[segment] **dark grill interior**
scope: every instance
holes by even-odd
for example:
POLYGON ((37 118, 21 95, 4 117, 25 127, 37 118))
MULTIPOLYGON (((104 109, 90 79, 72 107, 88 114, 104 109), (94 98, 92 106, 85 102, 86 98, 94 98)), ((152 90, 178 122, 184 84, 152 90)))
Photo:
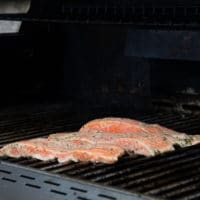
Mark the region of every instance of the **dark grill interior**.
MULTIPOLYGON (((131 157, 127 155, 121 158, 119 162, 113 165, 81 163, 59 164, 55 161, 45 162, 33 159, 19 158, 21 159, 5 158, 2 160, 37 169, 51 173, 58 174, 62 176, 69 176, 76 179, 80 179, 133 192, 137 192, 149 195, 157 198, 172 199, 200 199, 200 145, 196 145, 191 147, 182 149, 178 149, 174 152, 168 153, 151 158, 134 155, 131 157)), ((88 115, 81 113, 78 115, 74 113, 60 112, 55 112, 37 112, 31 115, 15 116, 7 116, 5 115, 1 117, 0 131, 1 139, 0 144, 2 145, 19 140, 32 138, 35 137, 41 137, 56 132, 77 130, 82 124, 91 119, 110 115, 115 116, 124 116, 123 114, 119 112, 106 113, 100 112, 88 115)), ((146 114, 138 114, 124 115, 129 117, 150 123, 158 123, 173 129, 193 134, 198 134, 200 127, 200 118, 196 115, 186 115, 182 116, 177 114, 169 113, 162 113, 146 114)), ((8 181, 4 176, 1 180, 8 181)), ((41 188, 37 185, 32 185, 36 188, 41 188)), ((0 173, 5 173, 0 170, 0 173)))

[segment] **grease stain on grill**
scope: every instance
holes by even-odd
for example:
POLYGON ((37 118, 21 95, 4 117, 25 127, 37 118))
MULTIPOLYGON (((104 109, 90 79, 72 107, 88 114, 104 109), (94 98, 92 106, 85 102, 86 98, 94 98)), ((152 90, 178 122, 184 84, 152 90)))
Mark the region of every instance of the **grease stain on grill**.
POLYGON ((4 177, 3 176, 2 180, 14 183, 17 182, 16 180, 4 177))
POLYGON ((50 192, 60 195, 66 196, 67 194, 67 193, 56 190, 52 189, 51 188, 50 192))
POLYGON ((103 194, 99 194, 98 196, 105 199, 112 200, 116 200, 116 198, 114 197, 103 194))
POLYGON ((37 185, 27 183, 26 185, 25 183, 26 186, 34 188, 39 189, 42 187, 37 185))
POLYGON ((20 177, 31 180, 36 180, 34 179, 36 178, 32 177, 25 175, 20 175, 20 177))
POLYGON ((87 190, 82 189, 73 187, 70 188, 70 189, 78 192, 87 193, 87 190))
POLYGON ((45 181, 43 182, 50 185, 59 186, 60 186, 60 184, 52 181, 45 181))

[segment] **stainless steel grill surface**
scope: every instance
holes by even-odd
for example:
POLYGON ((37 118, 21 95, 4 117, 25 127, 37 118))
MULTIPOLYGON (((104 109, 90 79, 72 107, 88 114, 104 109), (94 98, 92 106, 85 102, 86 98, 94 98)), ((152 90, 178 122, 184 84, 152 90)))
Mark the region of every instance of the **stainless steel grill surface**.
MULTIPOLYGON (((200 145, 196 145, 188 148, 178 149, 174 152, 168 153, 151 158, 134 155, 131 157, 127 155, 121 158, 119 162, 113 165, 81 163, 60 164, 55 161, 48 162, 44 162, 33 159, 22 158, 18 159, 8 158, 4 158, 1 160, 41 170, 46 172, 60 175, 64 177, 67 176, 77 179, 86 180, 92 183, 97 183, 101 185, 117 188, 119 190, 126 190, 130 192, 135 192, 144 194, 154 198, 171 199, 200 199, 200 145)), ((76 130, 83 124, 89 120, 94 118, 108 116, 104 113, 84 116, 84 119, 77 115, 66 113, 42 112, 44 113, 35 113, 31 115, 17 116, 4 116, 0 117, 0 144, 1 146, 11 142, 26 139, 45 136, 49 134, 61 131, 71 131, 76 130)), ((154 114, 133 114, 125 117, 137 119, 149 123, 157 123, 173 129, 191 134, 196 134, 200 133, 200 117, 187 115, 183 116, 171 113, 158 113, 154 114)), ((112 114, 112 116, 124 116, 119 113, 112 114)))

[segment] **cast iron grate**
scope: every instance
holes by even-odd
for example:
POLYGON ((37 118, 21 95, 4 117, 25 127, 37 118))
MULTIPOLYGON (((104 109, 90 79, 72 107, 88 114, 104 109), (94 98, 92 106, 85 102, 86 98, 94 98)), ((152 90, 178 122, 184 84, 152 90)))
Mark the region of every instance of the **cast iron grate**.
MULTIPOLYGON (((42 162, 35 159, 30 159, 22 158, 18 159, 8 158, 2 159, 5 161, 47 172, 50 174, 56 174, 75 178, 79 180, 84 180, 102 185, 124 190, 140 193, 158 198, 171 199, 196 199, 200 198, 200 145, 196 145, 191 147, 181 149, 151 158, 147 158, 142 156, 133 155, 132 157, 126 155, 117 163, 113 165, 82 163, 59 164, 55 161, 42 162)), ((65 113, 56 113, 52 114, 47 113, 43 114, 37 114, 27 117, 21 117, 14 120, 10 117, 1 119, 0 124, 1 145, 18 140, 45 136, 54 132, 77 130, 82 124, 91 119, 105 116, 105 113, 89 115, 83 119, 79 116, 72 115, 65 113)), ((156 113, 154 114, 145 114, 125 115, 128 117, 151 123, 158 123, 179 131, 183 131, 192 134, 198 134, 200 127, 200 120, 199 116, 192 116, 188 115, 182 116, 171 113, 156 113)), ((62 196, 66 196, 67 192, 59 190, 60 183, 49 180, 44 180, 45 184, 52 186, 51 193, 62 196)), ((42 187, 34 184, 35 179, 36 178, 22 173, 19 177, 27 181, 26 186, 38 190, 42 187)), ((10 176, 10 172, 5 170, 0 170, 3 175, 2 180, 8 182, 13 183, 17 181, 10 176)), ((70 190, 82 194, 88 193, 84 188, 71 187, 70 190)), ((99 198, 106 199, 116 199, 111 196, 107 196, 104 194, 100 194, 99 198)), ((125 116, 119 113, 116 113, 112 116, 125 116)), ((80 194, 80 199, 84 199, 80 194)))

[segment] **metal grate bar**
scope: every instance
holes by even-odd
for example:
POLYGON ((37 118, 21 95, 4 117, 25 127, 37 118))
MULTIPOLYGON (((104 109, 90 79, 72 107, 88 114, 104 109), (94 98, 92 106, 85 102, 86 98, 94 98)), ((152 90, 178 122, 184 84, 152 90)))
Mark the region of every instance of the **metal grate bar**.
POLYGON ((199 174, 199 169, 198 167, 197 171, 194 171, 187 173, 183 178, 180 174, 179 176, 181 177, 173 177, 169 178, 172 180, 164 180, 160 181, 160 185, 161 184, 159 187, 155 185, 153 189, 153 187, 146 193, 150 194, 155 195, 155 194, 160 195, 167 193, 168 194, 172 191, 174 192, 176 190, 181 189, 186 186, 194 184, 199 181, 200 177, 200 175, 196 173, 198 172, 199 174), (188 178, 185 180, 183 179, 188 178), (174 184, 173 182, 174 180, 174 184))
MULTIPOLYGON (((178 179, 178 174, 181 173, 187 173, 187 170, 191 170, 194 168, 192 167, 198 167, 199 163, 200 159, 195 157, 196 158, 193 158, 183 162, 180 162, 178 166, 177 164, 176 167, 174 165, 170 165, 169 169, 165 169, 167 170, 165 172, 163 168, 159 171, 155 171, 156 174, 151 175, 146 177, 140 177, 142 178, 136 177, 136 180, 128 182, 130 183, 126 185, 125 186, 124 188, 133 188, 141 192, 145 192, 152 188, 152 182, 157 188, 160 184, 160 180, 164 178, 167 179, 168 179, 169 174, 171 176, 176 176, 178 179), (190 162, 193 162, 193 165, 191 166, 190 162), (182 165, 185 165, 183 168, 182 165)), ((197 172, 200 170, 197 168, 197 172)), ((187 178, 187 175, 186 177, 183 178, 187 178)))
POLYGON ((122 168, 117 168, 117 164, 116 167, 116 169, 113 169, 113 167, 109 166, 111 173, 109 177, 109 169, 107 173, 107 170, 102 170, 97 171, 93 170, 88 170, 89 172, 84 173, 84 177, 90 178, 94 177, 92 178, 96 181, 108 181, 109 184, 110 180, 108 179, 112 179, 112 184, 116 184, 120 181, 125 181, 126 183, 126 179, 125 175, 128 175, 130 178, 129 174, 132 174, 132 172, 136 172, 136 170, 140 171, 142 174, 146 168, 148 172, 149 171, 154 171, 155 167, 159 167, 162 165, 164 166, 169 162, 181 160, 188 157, 188 156, 192 156, 195 152, 196 151, 192 151, 191 154, 187 152, 187 151, 182 154, 177 154, 170 157, 170 156, 157 157, 153 158, 142 158, 137 160, 133 159, 129 159, 131 160, 127 163, 125 162, 121 163, 121 161, 118 165, 121 165, 122 168), (104 174, 106 174, 106 177, 103 177, 104 174), (120 173, 116 173, 119 171, 120 169, 120 173), (148 165, 145 164, 148 162, 148 165), (131 168, 128 166, 132 166, 131 168), (142 168, 142 173, 141 171, 142 168))

